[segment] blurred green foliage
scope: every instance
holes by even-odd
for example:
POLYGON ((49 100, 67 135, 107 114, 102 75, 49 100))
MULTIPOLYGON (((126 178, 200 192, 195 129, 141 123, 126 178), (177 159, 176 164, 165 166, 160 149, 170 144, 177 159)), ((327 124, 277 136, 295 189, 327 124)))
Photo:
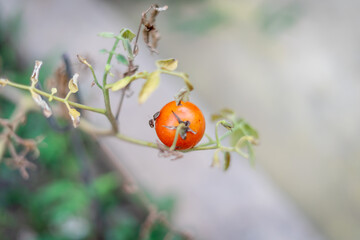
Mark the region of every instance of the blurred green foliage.
POLYGON ((263 33, 270 35, 275 35, 281 33, 290 28, 297 23, 301 15, 302 11, 300 4, 296 2, 291 2, 289 3, 280 5, 274 4, 264 4, 259 8, 257 21, 259 26, 263 33))
MULTIPOLYGON (((0 160, 0 239, 17 239, 21 236, 25 239, 48 240, 95 239, 117 240, 138 239, 141 227, 148 214, 147 209, 136 196, 124 192, 121 186, 121 181, 115 172, 110 172, 104 161, 106 157, 93 139, 74 129, 66 132, 55 132, 40 113, 30 112, 26 117, 26 123, 18 128, 17 133, 22 138, 36 138, 40 136, 45 137, 39 145, 40 157, 28 156, 26 157, 37 165, 37 171, 30 171, 30 179, 26 181, 21 178, 20 174, 7 166, 4 161, 0 160), (84 154, 79 154, 79 148, 84 154)), ((31 73, 31 67, 23 68, 18 65, 21 61, 15 47, 12 36, 19 29, 18 25, 12 28, 0 20, 0 75, 4 75, 14 81, 26 83, 31 73)), ((163 239, 169 230, 166 226, 160 223, 155 223, 148 234, 147 240, 163 239)), ((169 212, 174 207, 174 198, 155 199, 148 194, 151 201, 161 210, 169 212)), ((0 118, 9 118, 14 110, 15 105, 2 98, 0 93, 0 118)), ((42 81, 49 75, 52 69, 48 66, 43 66, 42 81)), ((181 237, 174 235, 173 239, 182 239, 181 237)))

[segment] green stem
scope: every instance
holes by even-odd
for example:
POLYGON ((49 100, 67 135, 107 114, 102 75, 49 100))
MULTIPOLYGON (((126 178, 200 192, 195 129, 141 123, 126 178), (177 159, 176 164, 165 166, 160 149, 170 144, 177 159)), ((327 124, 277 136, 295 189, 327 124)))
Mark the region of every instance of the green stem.
POLYGON ((89 64, 88 66, 90 69, 92 73, 95 84, 101 89, 103 90, 103 86, 100 85, 98 81, 94 70, 92 66, 89 64))
POLYGON ((119 133, 115 135, 117 138, 134 144, 145 146, 158 149, 158 145, 155 143, 146 141, 133 138, 119 133))
POLYGON ((182 122, 177 126, 175 136, 172 144, 170 148, 170 151, 174 151, 175 150, 179 135, 180 135, 180 131, 185 127, 185 124, 182 122))
MULTIPOLYGON (((106 111, 105 114, 109 120, 112 126, 114 132, 118 132, 118 127, 117 122, 112 112, 111 107, 109 93, 109 89, 106 89, 105 87, 107 83, 107 77, 109 73, 110 72, 106 69, 105 69, 103 77, 103 89, 102 87, 103 92, 105 107, 106 111)), ((110 65, 111 61, 117 46, 119 43, 120 39, 118 38, 116 38, 112 49, 109 53, 109 56, 107 60, 106 66, 105 68, 110 65)))
POLYGON ((218 127, 221 123, 221 121, 220 121, 216 123, 215 130, 216 144, 217 147, 220 147, 221 141, 220 143, 220 139, 218 135, 218 127))
POLYGON ((66 102, 70 105, 75 107, 78 108, 95 112, 102 114, 104 114, 106 113, 105 109, 94 108, 92 107, 77 103, 69 101, 66 100, 66 99, 54 96, 50 94, 40 90, 36 88, 32 88, 31 90, 31 86, 29 86, 8 81, 7 84, 8 85, 17 88, 30 91, 32 90, 33 91, 40 95, 45 96, 43 97, 49 98, 52 96, 53 99, 59 102, 61 102, 65 104, 66 102))

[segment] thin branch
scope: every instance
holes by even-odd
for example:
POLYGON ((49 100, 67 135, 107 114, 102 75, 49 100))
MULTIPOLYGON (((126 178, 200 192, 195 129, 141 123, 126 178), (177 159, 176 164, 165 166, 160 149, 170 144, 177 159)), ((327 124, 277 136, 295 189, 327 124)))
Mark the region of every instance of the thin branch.
POLYGON ((86 110, 103 114, 107 113, 105 109, 94 108, 86 105, 81 104, 66 100, 66 99, 55 96, 53 96, 50 94, 46 92, 40 90, 36 88, 32 88, 31 86, 20 84, 9 81, 8 80, 7 85, 15 87, 21 89, 30 91, 31 90, 32 90, 40 95, 44 96, 44 97, 48 98, 52 97, 54 101, 55 100, 59 102, 66 103, 67 103, 72 106, 86 110))

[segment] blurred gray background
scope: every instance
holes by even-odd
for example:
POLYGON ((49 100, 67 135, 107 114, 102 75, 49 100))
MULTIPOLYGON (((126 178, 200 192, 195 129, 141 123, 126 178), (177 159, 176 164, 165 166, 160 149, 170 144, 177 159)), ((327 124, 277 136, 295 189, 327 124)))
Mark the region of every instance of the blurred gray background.
MULTIPOLYGON (((177 227, 190 232, 200 239, 333 239, 351 240, 360 239, 360 151, 359 147, 360 95, 359 67, 360 31, 359 1, 303 1, 228 0, 222 1, 208 0, 184 1, 158 1, 160 5, 169 4, 169 9, 158 17, 158 26, 162 35, 159 45, 160 56, 150 55, 144 45, 140 45, 140 53, 136 61, 142 70, 152 71, 155 59, 175 57, 179 60, 179 70, 188 73, 195 86, 191 99, 205 110, 205 118, 224 107, 230 107, 259 130, 261 143, 256 149, 256 168, 251 168, 245 159, 234 156, 229 172, 209 168, 213 152, 189 153, 181 160, 174 162, 159 158, 155 150, 142 148, 111 139, 102 139, 141 185, 160 195, 173 194, 179 198, 174 218, 177 227)), ((30 66, 35 59, 53 61, 66 52, 75 60, 76 53, 90 56, 98 72, 102 71, 107 56, 99 54, 99 49, 111 47, 113 41, 96 37, 97 33, 105 31, 117 32, 124 26, 136 32, 140 19, 140 13, 151 5, 151 1, 81 0, 76 1, 34 0, 0 0, 0 11, 5 17, 20 13, 24 24, 19 39, 21 51, 30 66)), ((155 133, 147 125, 147 120, 182 87, 182 82, 170 77, 163 78, 160 89, 143 105, 137 105, 136 95, 126 100, 120 122, 124 133, 151 141, 156 139, 155 133)), ((82 74, 80 81, 81 87, 88 102, 95 106, 102 106, 97 88, 90 88, 90 75, 82 74)), ((105 120, 89 113, 93 122, 104 125, 105 120)), ((138 91, 142 83, 133 84, 133 91, 138 91)), ((212 136, 213 125, 208 124, 207 131, 212 136)))

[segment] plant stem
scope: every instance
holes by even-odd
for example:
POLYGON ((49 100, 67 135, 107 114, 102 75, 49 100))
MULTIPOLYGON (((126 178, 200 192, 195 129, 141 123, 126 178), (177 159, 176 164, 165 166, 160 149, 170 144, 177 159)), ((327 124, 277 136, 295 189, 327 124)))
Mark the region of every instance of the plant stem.
POLYGON ((145 146, 158 149, 158 145, 155 143, 146 141, 133 138, 119 133, 118 132, 115 136, 120 139, 125 141, 139 145, 145 146))
POLYGON ((220 140, 218 134, 218 127, 220 123, 221 125, 221 121, 220 121, 216 123, 215 130, 216 144, 217 147, 220 147, 220 140))
MULTIPOLYGON (((102 87, 106 111, 105 114, 109 120, 112 126, 112 128, 115 133, 118 132, 118 127, 117 122, 112 112, 111 107, 109 93, 109 89, 106 89, 105 87, 107 83, 107 77, 109 72, 106 69, 103 76, 103 89, 102 87)), ((109 53, 109 56, 107 60, 106 66, 109 66, 111 62, 113 56, 117 46, 119 44, 120 38, 116 38, 112 49, 109 53)))
POLYGON ((101 89, 103 90, 103 86, 100 85, 98 81, 95 73, 93 67, 89 64, 88 66, 92 73, 95 84, 101 89))
POLYGON ((180 132, 183 128, 184 130, 185 124, 182 122, 177 126, 175 136, 172 144, 170 148, 170 151, 174 151, 175 150, 179 135, 180 135, 180 132))
POLYGON ((36 88, 31 88, 33 87, 8 81, 7 84, 8 85, 13 87, 30 91, 31 90, 47 98, 49 98, 52 96, 53 99, 59 102, 66 103, 67 103, 72 106, 82 109, 103 114, 107 113, 106 112, 105 109, 94 108, 92 107, 77 103, 69 101, 66 100, 66 99, 54 96, 46 92, 40 90, 36 88))

